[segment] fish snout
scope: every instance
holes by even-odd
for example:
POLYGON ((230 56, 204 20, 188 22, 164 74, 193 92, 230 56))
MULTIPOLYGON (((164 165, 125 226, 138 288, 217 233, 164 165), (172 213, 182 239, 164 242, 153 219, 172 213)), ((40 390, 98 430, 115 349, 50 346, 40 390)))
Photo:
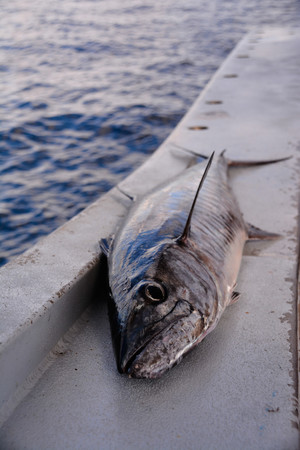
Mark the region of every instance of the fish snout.
POLYGON ((126 373, 130 376, 137 378, 158 378, 167 370, 182 359, 183 354, 189 350, 199 338, 204 327, 203 317, 197 310, 191 309, 191 305, 185 301, 179 300, 170 312, 164 318, 157 322, 147 329, 141 326, 137 329, 128 327, 122 335, 121 340, 118 368, 120 373, 126 373))

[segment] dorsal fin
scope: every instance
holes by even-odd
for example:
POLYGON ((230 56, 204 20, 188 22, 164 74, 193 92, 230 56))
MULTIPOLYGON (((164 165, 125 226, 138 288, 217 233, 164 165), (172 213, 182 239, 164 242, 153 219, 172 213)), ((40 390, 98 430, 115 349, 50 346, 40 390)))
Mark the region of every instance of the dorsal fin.
POLYGON ((198 187, 191 207, 185 226, 182 234, 178 237, 176 241, 179 243, 184 243, 187 238, 189 234, 191 223, 191 221, 195 205, 200 191, 212 162, 214 156, 214 152, 213 152, 209 159, 198 187))

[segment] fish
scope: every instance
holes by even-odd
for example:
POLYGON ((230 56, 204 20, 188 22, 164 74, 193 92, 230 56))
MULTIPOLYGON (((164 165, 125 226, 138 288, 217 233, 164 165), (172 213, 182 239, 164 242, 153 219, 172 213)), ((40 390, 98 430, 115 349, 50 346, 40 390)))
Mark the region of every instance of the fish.
POLYGON ((245 222, 237 201, 228 181, 228 169, 232 166, 245 167, 282 161, 289 158, 284 158, 268 161, 232 161, 223 152, 215 158, 213 153, 209 158, 186 169, 180 174, 166 181, 135 202, 113 238, 101 240, 100 247, 108 262, 110 298, 108 303, 111 329, 119 372, 135 378, 159 378, 172 367, 177 364, 215 328, 226 308, 237 301, 240 295, 236 290, 237 279, 245 243, 251 239, 276 239, 279 235, 264 231, 245 222))

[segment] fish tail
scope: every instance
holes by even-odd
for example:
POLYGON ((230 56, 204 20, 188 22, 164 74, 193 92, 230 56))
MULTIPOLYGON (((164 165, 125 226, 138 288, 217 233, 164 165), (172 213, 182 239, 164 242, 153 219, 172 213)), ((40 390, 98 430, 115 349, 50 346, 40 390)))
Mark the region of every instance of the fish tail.
MULTIPOLYGON (((238 160, 232 159, 226 156, 225 155, 226 150, 223 150, 220 155, 224 161, 225 160, 228 167, 250 167, 271 164, 281 162, 291 159, 293 157, 290 155, 286 157, 277 158, 266 160, 238 160)), ((210 156, 195 151, 176 144, 172 142, 172 146, 176 148, 192 155, 199 158, 204 159, 209 159, 210 156)))
MULTIPOLYGON (((174 149, 172 149, 172 154, 173 152, 174 156, 178 156, 182 155, 182 150, 184 153, 188 153, 188 154, 200 159, 201 160, 206 160, 210 158, 210 155, 200 153, 195 151, 179 145, 173 142, 171 144, 174 149), (179 154, 175 151, 177 150, 180 150, 179 154)), ((194 164, 189 164, 192 165, 193 165, 198 162, 197 160, 194 164)))
POLYGON ((225 159, 227 163, 228 167, 239 167, 243 168, 244 167, 250 167, 264 165, 276 163, 281 162, 288 160, 292 158, 292 156, 289 156, 285 157, 266 160, 234 160, 224 156, 225 150, 220 154, 225 158, 225 159))

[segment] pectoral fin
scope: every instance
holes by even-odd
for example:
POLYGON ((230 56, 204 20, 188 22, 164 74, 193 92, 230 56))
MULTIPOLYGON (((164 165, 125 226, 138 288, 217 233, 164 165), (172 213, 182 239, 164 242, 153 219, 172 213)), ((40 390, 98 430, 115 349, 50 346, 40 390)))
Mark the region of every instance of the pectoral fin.
POLYGON ((268 232, 257 227, 252 225, 252 224, 247 223, 247 226, 248 240, 272 240, 277 239, 281 237, 279 234, 268 232))
POLYGON ((233 291, 231 295, 231 299, 230 304, 231 305, 237 302, 239 299, 241 295, 239 292, 235 291, 233 291))
POLYGON ((103 238, 99 241, 99 245, 102 252, 106 257, 108 257, 111 246, 113 241, 113 237, 112 236, 108 238, 103 238))

